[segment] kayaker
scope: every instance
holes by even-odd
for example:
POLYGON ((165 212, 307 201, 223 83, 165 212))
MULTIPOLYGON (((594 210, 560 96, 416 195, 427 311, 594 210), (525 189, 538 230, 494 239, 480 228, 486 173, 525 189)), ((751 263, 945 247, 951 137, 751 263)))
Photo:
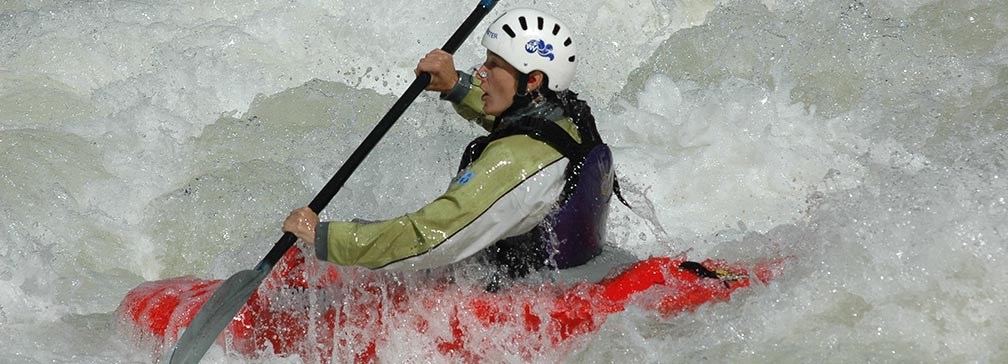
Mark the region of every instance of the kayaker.
POLYGON ((283 230, 293 233, 300 239, 315 243, 317 258, 341 265, 356 265, 373 269, 412 270, 444 266, 478 255, 512 279, 545 267, 560 269, 581 265, 599 254, 605 241, 606 216, 614 185, 611 153, 598 134, 590 108, 569 89, 578 61, 571 29, 551 15, 532 9, 513 9, 502 15, 489 26, 481 40, 486 49, 486 61, 471 74, 456 70, 451 53, 434 49, 419 61, 415 72, 429 72, 433 78, 427 88, 452 103, 460 115, 484 127, 490 134, 475 139, 466 147, 457 173, 446 192, 417 211, 393 219, 376 222, 320 222, 318 216, 307 207, 294 210, 284 222, 283 230))

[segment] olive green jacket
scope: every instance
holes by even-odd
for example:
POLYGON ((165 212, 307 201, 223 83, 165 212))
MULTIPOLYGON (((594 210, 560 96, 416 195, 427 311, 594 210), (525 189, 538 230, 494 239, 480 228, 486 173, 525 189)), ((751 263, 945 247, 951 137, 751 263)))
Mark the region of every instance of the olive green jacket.
MULTIPOLYGON (((320 224, 316 239, 316 252, 319 258, 341 265, 355 265, 374 269, 411 270, 431 268, 455 263, 473 255, 502 239, 531 231, 554 208, 565 184, 565 169, 569 161, 547 144, 524 135, 513 135, 490 142, 479 157, 455 176, 444 193, 417 211, 393 219, 371 223, 349 222, 330 222, 320 224)), ((494 118, 482 113, 481 89, 472 85, 469 77, 463 77, 463 89, 441 97, 451 100, 459 114, 489 130, 494 118)), ((573 123, 557 108, 538 112, 547 113, 573 137, 579 139, 573 123)))

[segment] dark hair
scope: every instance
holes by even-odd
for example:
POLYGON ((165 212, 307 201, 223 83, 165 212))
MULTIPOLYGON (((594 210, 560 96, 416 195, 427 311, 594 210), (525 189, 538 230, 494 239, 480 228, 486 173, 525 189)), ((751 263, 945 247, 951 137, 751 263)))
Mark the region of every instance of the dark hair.
POLYGON ((554 91, 548 88, 548 77, 544 75, 543 84, 538 91, 541 96, 546 100, 560 105, 566 115, 570 117, 581 135, 582 143, 591 142, 601 142, 601 138, 597 130, 594 117, 588 104, 582 99, 578 98, 578 94, 570 90, 554 91))
MULTIPOLYGON (((560 105, 565 115, 570 117, 577 128, 583 144, 594 145, 602 142, 595 123, 595 119, 590 108, 585 101, 578 98, 578 94, 570 90, 556 91, 549 89, 549 76, 543 73, 543 79, 538 89, 530 92, 516 93, 512 105, 502 115, 525 107, 540 95, 544 100, 560 105)), ((527 86, 529 74, 518 73, 518 90, 524 90, 527 86)), ((497 117, 491 130, 496 130, 501 119, 497 117)))

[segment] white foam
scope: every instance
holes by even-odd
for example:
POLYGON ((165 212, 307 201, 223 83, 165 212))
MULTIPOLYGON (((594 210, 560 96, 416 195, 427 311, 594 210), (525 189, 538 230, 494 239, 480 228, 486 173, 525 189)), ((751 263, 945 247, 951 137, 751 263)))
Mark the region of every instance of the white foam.
MULTIPOLYGON (((570 361, 633 357, 645 362, 719 358, 728 361, 1001 362, 1006 358, 1003 346, 1004 257, 1008 220, 1003 81, 1007 61, 1005 7, 997 3, 882 0, 844 4, 828 2, 636 1, 504 3, 490 17, 512 6, 539 6, 562 16, 576 30, 582 68, 573 88, 592 104, 602 133, 614 148, 621 181, 637 211, 613 205, 610 242, 641 255, 671 255, 687 249, 692 258, 712 256, 750 260, 769 255, 793 256, 783 278, 692 314, 668 320, 635 310, 613 316, 594 340, 607 345, 583 344, 570 361)), ((136 361, 136 354, 98 322, 113 310, 124 292, 141 281, 181 274, 221 277, 253 265, 277 238, 279 221, 288 210, 307 203, 412 79, 416 59, 444 42, 473 4, 396 0, 377 6, 365 1, 232 3, 187 1, 158 4, 119 2, 56 4, 10 1, 0 6, 0 215, 3 219, 0 253, 0 324, 11 328, 0 349, 26 361, 136 361), (67 342, 59 351, 40 350, 37 344, 57 337, 67 342)), ((386 218, 413 210, 445 189, 465 142, 479 132, 458 121, 448 107, 429 95, 419 98, 323 215, 331 219, 386 218)), ((413 338, 378 348, 391 357, 449 359, 425 356, 430 338, 413 338)), ((459 51, 458 66, 482 62, 478 30, 459 51)), ((210 363, 234 360, 219 349, 210 353, 210 363)))

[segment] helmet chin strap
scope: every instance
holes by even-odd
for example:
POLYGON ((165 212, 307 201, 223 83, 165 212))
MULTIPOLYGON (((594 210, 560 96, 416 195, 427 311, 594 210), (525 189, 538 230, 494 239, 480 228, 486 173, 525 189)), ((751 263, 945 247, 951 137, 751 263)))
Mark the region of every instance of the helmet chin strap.
POLYGON ((517 79, 517 91, 513 98, 513 102, 509 110, 523 108, 531 103, 537 95, 537 92, 530 92, 528 89, 529 74, 521 73, 519 72, 517 79))
POLYGON ((527 96, 531 93, 528 90, 528 82, 530 78, 529 74, 519 72, 517 78, 517 85, 516 96, 527 96))
POLYGON ((538 95, 538 92, 530 92, 528 89, 528 85, 529 75, 524 73, 519 72, 517 76, 517 89, 511 105, 502 113, 500 117, 495 118, 493 125, 491 130, 496 130, 504 116, 511 114, 514 111, 520 110, 533 102, 538 95))

